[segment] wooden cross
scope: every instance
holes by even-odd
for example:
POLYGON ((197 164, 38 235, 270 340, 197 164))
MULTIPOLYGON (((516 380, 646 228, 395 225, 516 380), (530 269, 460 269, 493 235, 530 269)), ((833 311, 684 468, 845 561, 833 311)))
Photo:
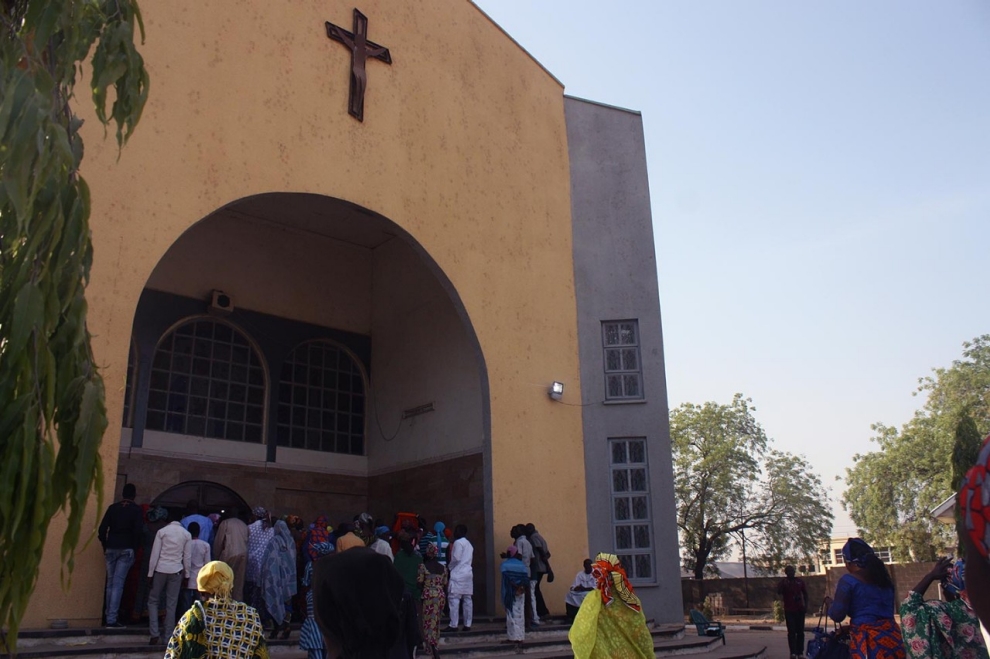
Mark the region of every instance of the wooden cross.
POLYGON ((353 18, 353 33, 329 22, 325 23, 328 38, 343 44, 351 50, 351 66, 348 111, 350 115, 363 122, 364 93, 367 85, 366 60, 370 57, 391 65, 392 61, 388 49, 367 39, 367 31, 368 19, 355 7, 353 18))

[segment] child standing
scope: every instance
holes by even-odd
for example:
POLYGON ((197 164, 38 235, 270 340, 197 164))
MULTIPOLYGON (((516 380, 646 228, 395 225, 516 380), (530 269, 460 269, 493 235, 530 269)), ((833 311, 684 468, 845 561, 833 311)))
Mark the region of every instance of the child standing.
POLYGON ((194 599, 199 599, 197 587, 197 580, 200 569, 211 561, 211 551, 209 543, 199 538, 200 532, 200 525, 196 522, 190 522, 188 530, 192 538, 185 546, 183 557, 183 566, 186 583, 182 593, 182 597, 180 609, 184 612, 190 608, 194 599))

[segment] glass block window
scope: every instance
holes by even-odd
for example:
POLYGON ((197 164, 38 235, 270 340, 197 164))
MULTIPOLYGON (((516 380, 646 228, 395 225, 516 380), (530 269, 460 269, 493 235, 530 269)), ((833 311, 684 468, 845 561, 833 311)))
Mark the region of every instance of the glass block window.
POLYGON ((606 400, 643 399, 643 392, 638 321, 634 320, 602 322, 606 393, 606 400))
POLYGON ((652 546, 652 519, 650 511, 649 478, 645 438, 609 440, 612 500, 612 515, 614 535, 614 548, 631 580, 654 581, 654 550, 652 546))
POLYGON ((136 367, 137 363, 136 356, 136 351, 133 344, 128 353, 128 360, 126 374, 123 407, 123 411, 122 426, 126 428, 133 428, 133 423, 132 412, 133 408, 132 402, 134 382, 136 378, 136 367))
POLYGON ((365 408, 364 383, 360 368, 348 353, 328 342, 309 342, 296 347, 283 365, 278 390, 278 403, 277 436, 279 446, 319 451, 359 455, 364 454, 365 408))
POLYGON ((220 321, 204 318, 185 322, 163 338, 156 351, 152 366, 146 428, 184 435, 258 443, 263 442, 264 412, 266 396, 266 380, 261 358, 240 331, 220 321))

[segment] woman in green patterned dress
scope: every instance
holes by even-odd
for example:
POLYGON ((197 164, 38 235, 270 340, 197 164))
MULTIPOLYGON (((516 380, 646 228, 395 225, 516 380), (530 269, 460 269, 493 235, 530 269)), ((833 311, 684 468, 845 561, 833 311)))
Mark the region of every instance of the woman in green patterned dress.
POLYGON ((988 652, 981 634, 978 619, 967 601, 964 577, 965 566, 962 560, 954 562, 949 558, 942 558, 928 574, 910 591, 900 607, 901 625, 905 649, 910 659, 988 659, 988 652), (941 581, 946 600, 924 600, 924 594, 934 581, 941 581))

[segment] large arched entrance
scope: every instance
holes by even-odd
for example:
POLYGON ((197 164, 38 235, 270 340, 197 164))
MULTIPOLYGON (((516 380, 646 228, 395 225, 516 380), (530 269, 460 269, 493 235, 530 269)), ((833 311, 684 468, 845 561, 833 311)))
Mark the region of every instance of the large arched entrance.
POLYGON ((172 512, 179 512, 185 510, 189 502, 194 501, 198 504, 200 513, 204 515, 229 512, 235 515, 243 516, 247 514, 249 509, 247 502, 236 492, 230 488, 220 484, 208 481, 187 481, 174 486, 157 495, 151 503, 155 506, 161 506, 172 512))
POLYGON ((203 218, 176 241, 154 269, 139 302, 133 325, 134 362, 130 370, 119 473, 153 496, 169 497, 170 506, 217 492, 198 483, 216 483, 240 497, 247 506, 263 505, 277 514, 296 514, 308 522, 325 512, 335 524, 366 510, 387 524, 398 511, 415 511, 432 523, 466 524, 476 549, 477 603, 483 609, 493 589, 480 576, 492 574, 490 423, 487 372, 475 332, 451 282, 424 249, 397 224, 363 207, 318 195, 275 193, 240 199, 203 218))

